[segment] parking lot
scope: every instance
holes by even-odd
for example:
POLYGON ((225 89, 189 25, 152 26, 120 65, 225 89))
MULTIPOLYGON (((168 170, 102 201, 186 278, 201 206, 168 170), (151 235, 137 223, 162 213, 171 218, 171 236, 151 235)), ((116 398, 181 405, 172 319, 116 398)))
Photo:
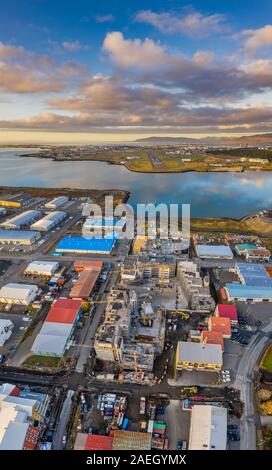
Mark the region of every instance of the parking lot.
POLYGON ((6 356, 5 360, 12 355, 23 336, 30 323, 31 322, 24 321, 24 316, 20 314, 13 314, 1 312, 0 315, 0 319, 9 320, 13 323, 14 327, 11 335, 9 339, 5 343, 2 347, 0 345, 0 354, 4 354, 6 356))

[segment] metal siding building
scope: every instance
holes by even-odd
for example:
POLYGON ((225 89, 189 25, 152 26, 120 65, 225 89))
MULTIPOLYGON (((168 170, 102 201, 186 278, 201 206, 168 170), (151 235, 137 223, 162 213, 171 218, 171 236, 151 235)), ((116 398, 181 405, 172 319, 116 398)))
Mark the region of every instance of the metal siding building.
POLYGON ((30 245, 34 244, 37 240, 41 238, 41 236, 40 232, 34 231, 22 231, 4 230, 0 230, 0 244, 26 245, 30 245))
POLYGON ((203 258, 210 258, 217 259, 215 258, 229 259, 233 259, 233 255, 232 251, 229 246, 223 245, 197 245, 196 248, 198 257, 203 258))
POLYGON ((263 265, 259 264, 252 264, 240 263, 236 265, 237 273, 242 283, 247 286, 251 286, 272 287, 272 279, 263 265))
POLYGON ((62 253, 66 252, 79 253, 90 253, 105 254, 109 254, 112 250, 116 241, 116 238, 93 238, 87 239, 89 238, 73 237, 64 237, 58 244, 55 249, 56 252, 60 252, 62 253))
POLYGON ((25 274, 35 274, 43 276, 51 276, 55 273, 59 266, 59 262, 41 261, 34 261, 29 264, 25 270, 25 274))
POLYGON ((0 302, 2 303, 22 305, 28 305, 37 297, 38 286, 34 285, 26 284, 20 284, 10 283, 3 286, 0 290, 0 302))
POLYGON ((52 306, 41 329, 34 342, 31 349, 32 353, 36 355, 55 357, 63 357, 69 341, 71 337, 81 314, 81 301, 62 298, 64 299, 58 299, 52 306))
POLYGON ((48 214, 44 217, 33 224, 31 225, 31 229, 41 231, 41 232, 50 230, 51 229, 57 225, 63 220, 67 217, 67 216, 66 212, 59 211, 55 211, 48 214))
POLYGON ((45 204, 45 207, 49 209, 56 209, 61 206, 65 204, 65 203, 69 201, 69 198, 65 196, 60 196, 55 198, 49 202, 45 204))
POLYGON ((19 228, 25 225, 29 225, 33 220, 38 218, 41 214, 41 212, 36 210, 29 210, 17 215, 17 216, 11 218, 1 224, 1 228, 2 227, 9 229, 21 229, 19 228))
POLYGON ((226 292, 227 292, 228 300, 233 301, 249 301, 260 302, 267 301, 272 302, 272 287, 252 286, 246 286, 242 284, 227 284, 225 288, 226 292))

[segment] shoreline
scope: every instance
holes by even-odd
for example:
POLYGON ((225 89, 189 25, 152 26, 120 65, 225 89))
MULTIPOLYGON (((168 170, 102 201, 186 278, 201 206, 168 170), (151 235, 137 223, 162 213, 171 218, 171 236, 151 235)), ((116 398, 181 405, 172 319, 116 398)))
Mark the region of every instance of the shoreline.
POLYGON ((249 169, 249 168, 243 169, 245 168, 235 170, 235 168, 230 168, 229 170, 223 169, 209 169, 203 168, 203 170, 193 169, 188 168, 175 170, 171 169, 164 168, 160 170, 152 169, 148 170, 136 169, 132 168, 126 163, 108 161, 102 158, 97 157, 77 158, 62 159, 54 157, 55 156, 46 157, 39 154, 20 154, 19 157, 22 158, 30 158, 45 159, 50 160, 54 162, 60 162, 64 163, 73 162, 86 162, 90 161, 99 162, 105 163, 109 165, 113 165, 125 167, 127 170, 133 173, 150 174, 172 174, 195 173, 211 173, 215 174, 220 173, 251 173, 272 172, 272 168, 249 169))

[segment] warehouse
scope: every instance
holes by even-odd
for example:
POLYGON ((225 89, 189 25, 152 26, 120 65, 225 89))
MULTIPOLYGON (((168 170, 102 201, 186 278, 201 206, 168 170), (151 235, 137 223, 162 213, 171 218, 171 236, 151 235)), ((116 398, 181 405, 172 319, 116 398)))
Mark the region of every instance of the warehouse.
POLYGON ((223 245, 198 245, 196 246, 197 256, 200 258, 222 259, 233 259, 233 255, 232 251, 229 246, 223 245))
POLYGON ((84 269, 89 268, 89 269, 96 268, 101 270, 102 268, 103 263, 101 261, 85 260, 81 259, 83 260, 77 260, 75 261, 73 266, 75 271, 78 272, 82 272, 84 269))
POLYGON ((221 370, 222 364, 222 353, 221 346, 216 344, 206 344, 190 342, 180 341, 179 340, 178 344, 176 356, 176 370, 186 370, 217 371, 221 370))
POLYGON ((9 320, 0 319, 0 346, 3 346, 7 340, 8 340, 12 333, 14 327, 13 323, 9 320))
POLYGON ((34 220, 38 218, 41 214, 41 212, 36 210, 29 210, 7 220, 1 224, 1 227, 3 227, 7 229, 19 229, 23 226, 28 225, 34 220))
POLYGON ((113 248, 117 238, 94 238, 70 237, 64 237, 58 244, 55 249, 56 252, 64 253, 67 252, 77 253, 110 254, 113 248))
POLYGON ((270 259, 271 254, 270 251, 262 247, 251 244, 239 244, 235 246, 235 249, 238 255, 242 256, 248 261, 257 261, 268 262, 270 259))
POLYGON ((238 301, 245 302, 243 301, 260 302, 272 302, 272 288, 268 286, 269 287, 263 286, 265 287, 259 286, 248 286, 241 284, 227 284, 225 288, 226 293, 228 301, 238 301))
POLYGON ((97 231, 101 232, 101 236, 103 230, 105 234, 114 230, 118 230, 121 231, 124 227, 126 223, 127 222, 123 219, 118 220, 118 219, 101 218, 97 218, 91 217, 86 219, 85 224, 84 222, 82 230, 83 236, 87 237, 93 233, 93 232, 97 231))
POLYGON ((24 305, 28 305, 35 300, 38 290, 38 286, 34 285, 26 284, 20 284, 10 283, 3 286, 0 290, 0 303, 9 304, 24 305))
POLYGON ((66 212, 59 211, 55 211, 48 214, 44 217, 33 224, 29 227, 33 230, 37 230, 42 232, 51 230, 53 228, 66 218, 67 216, 66 212))
POLYGON ((40 232, 34 231, 22 231, 4 230, 0 230, 0 244, 24 245, 31 245, 41 238, 41 236, 40 232))
POLYGON ((242 284, 247 286, 251 286, 272 287, 272 279, 263 265, 257 264, 253 264, 238 263, 236 266, 237 273, 242 284))
POLYGON ((209 405, 194 405, 192 409, 191 416, 189 444, 189 450, 226 450, 227 442, 227 410, 226 408, 209 405))
POLYGON ((69 342, 81 313, 81 301, 72 299, 60 298, 52 306, 40 331, 33 344, 31 350, 34 355, 48 356, 53 357, 63 357, 65 351, 69 346, 69 342))
POLYGON ((55 198, 49 202, 45 204, 45 207, 48 209, 56 209, 61 206, 68 202, 69 200, 69 198, 65 196, 62 196, 55 198))
POLYGON ((25 270, 25 274, 33 275, 37 275, 41 276, 50 277, 56 272, 59 267, 59 263, 58 262, 38 261, 34 261, 29 264, 25 270))
POLYGON ((86 268, 80 273, 78 281, 75 283, 71 291, 69 296, 72 298, 76 298, 87 299, 91 294, 99 277, 101 270, 100 268, 86 268))

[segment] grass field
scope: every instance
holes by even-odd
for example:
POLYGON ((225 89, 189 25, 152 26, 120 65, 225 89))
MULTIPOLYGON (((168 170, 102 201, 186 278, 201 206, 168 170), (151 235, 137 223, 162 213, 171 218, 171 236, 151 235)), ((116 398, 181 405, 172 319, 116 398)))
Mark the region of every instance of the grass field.
MULTIPOLYGON (((236 233, 254 235, 260 235, 270 237, 272 234, 272 226, 271 221, 267 220, 263 218, 250 218, 246 220, 241 221, 232 219, 216 218, 191 218, 191 230, 194 231, 220 232, 227 233, 236 233)), ((265 247, 265 240, 263 239, 265 247)))
POLYGON ((263 368, 270 372, 272 372, 272 346, 270 346, 266 352, 262 360, 261 364, 261 368, 263 368))
POLYGON ((52 357, 40 356, 32 355, 24 361, 23 366, 24 367, 37 367, 54 368, 58 368, 63 360, 62 358, 52 357))

